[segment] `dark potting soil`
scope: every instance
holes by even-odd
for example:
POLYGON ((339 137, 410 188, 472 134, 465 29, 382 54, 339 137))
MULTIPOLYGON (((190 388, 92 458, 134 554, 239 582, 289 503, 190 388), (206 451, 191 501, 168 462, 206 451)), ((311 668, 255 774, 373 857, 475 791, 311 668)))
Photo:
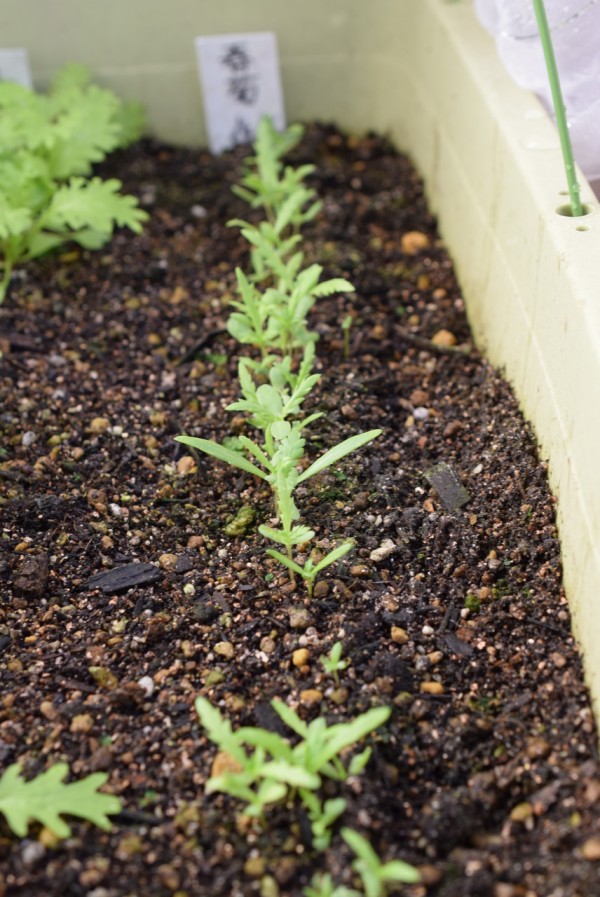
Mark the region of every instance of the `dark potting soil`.
POLYGON ((332 127, 310 126, 291 163, 315 162, 314 182, 324 209, 304 231, 306 259, 355 284, 356 292, 320 300, 312 315, 321 381, 310 403, 326 415, 307 431, 310 458, 356 432, 381 426, 382 437, 297 489, 298 505, 323 549, 351 536, 356 550, 320 578, 311 601, 267 555, 256 526, 273 516, 268 486, 208 458, 189 455, 173 438, 183 432, 218 439, 249 431, 242 418, 223 409, 237 394, 238 346, 224 330, 237 265, 248 266, 246 244, 227 221, 250 213, 231 192, 248 147, 221 156, 145 143, 114 156, 101 173, 118 176, 152 214, 142 236, 119 232, 104 250, 91 254, 74 249, 19 271, 0 315, 2 348, 0 398, 0 583, 0 769, 18 760, 30 778, 59 760, 68 760, 73 778, 106 770, 107 790, 122 797, 124 808, 110 833, 72 819, 73 836, 61 843, 34 823, 24 841, 0 827, 0 897, 217 897, 260 894, 299 897, 315 871, 329 869, 336 881, 351 885, 350 852, 338 832, 325 853, 313 851, 299 806, 272 807, 265 828, 240 817, 241 803, 204 791, 217 750, 204 736, 193 706, 200 694, 217 704, 233 724, 274 725, 269 700, 280 696, 307 719, 348 720, 378 704, 394 708, 390 721, 369 739, 373 755, 363 776, 330 788, 349 800, 343 822, 366 835, 383 858, 401 858, 420 867, 424 883, 403 889, 411 897, 588 897, 600 893, 600 780, 594 726, 561 584, 560 552, 545 466, 508 386, 473 348, 459 286, 412 165, 381 137, 347 138, 332 127), (335 683, 318 660, 339 639, 351 664, 335 683), (346 353, 342 320, 353 318, 346 353))

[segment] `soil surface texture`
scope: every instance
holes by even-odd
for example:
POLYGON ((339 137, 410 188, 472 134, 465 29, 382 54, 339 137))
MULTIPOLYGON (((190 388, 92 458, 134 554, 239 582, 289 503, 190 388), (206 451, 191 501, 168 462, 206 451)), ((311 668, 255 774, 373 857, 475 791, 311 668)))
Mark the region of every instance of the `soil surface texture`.
POLYGON ((121 231, 97 254, 73 249, 18 271, 0 315, 0 521, 0 770, 19 760, 28 778, 65 759, 73 780, 101 770, 109 774, 105 789, 124 801, 111 833, 70 817, 72 836, 63 842, 33 823, 25 840, 15 836, 0 817, 0 897, 300 897, 316 871, 329 871, 337 883, 357 887, 350 850, 336 829, 329 850, 314 851, 306 818, 297 802, 270 808, 264 826, 241 817, 241 801, 204 791, 218 750, 205 736, 193 703, 202 694, 235 726, 256 725, 286 733, 269 702, 278 696, 307 720, 347 721, 377 705, 392 707, 391 719, 366 741, 373 753, 363 774, 325 789, 348 800, 342 823, 366 835, 383 859, 399 858, 420 867, 423 883, 399 889, 409 897, 589 897, 600 894, 600 780, 595 729, 563 591, 554 506, 543 462, 509 387, 473 347, 458 283, 412 164, 380 136, 346 137, 330 126, 310 126, 289 162, 316 164, 311 182, 324 202, 318 218, 303 229, 305 259, 353 282, 357 291, 321 299, 312 313, 321 379, 308 404, 326 415, 306 430, 309 459, 358 431, 382 427, 382 436, 297 489, 297 504, 323 550, 352 537, 356 549, 319 577, 312 600, 266 552, 256 527, 273 519, 268 485, 173 441, 180 432, 219 440, 251 431, 241 415, 223 410, 238 394, 237 361, 242 351, 225 330, 238 265, 248 269, 247 245, 228 219, 249 216, 248 207, 231 193, 249 147, 220 156, 147 142, 113 156, 99 173, 119 177, 152 216, 141 236, 121 231), (339 640, 350 664, 335 681, 319 660, 339 640), (348 346, 340 324, 351 315, 348 346))

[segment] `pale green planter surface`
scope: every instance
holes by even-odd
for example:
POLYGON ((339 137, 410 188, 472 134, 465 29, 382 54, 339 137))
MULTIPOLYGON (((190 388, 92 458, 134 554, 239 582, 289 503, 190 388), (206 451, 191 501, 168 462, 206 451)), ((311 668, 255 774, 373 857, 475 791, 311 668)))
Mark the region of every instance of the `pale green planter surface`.
POLYGON ((559 216, 555 210, 567 201, 558 137, 536 99, 512 84, 498 61, 493 41, 477 23, 469 0, 306 0, 300 5, 271 0, 217 2, 206 0, 105 0, 100 4, 69 0, 4 0, 0 17, 3 46, 28 47, 37 86, 44 87, 56 69, 69 60, 87 63, 97 81, 111 86, 123 97, 140 99, 147 105, 152 131, 158 138, 194 144, 204 140, 201 94, 196 73, 193 38, 201 34, 273 30, 278 38, 288 119, 334 119, 342 128, 387 130, 414 159, 425 178, 429 198, 456 264, 476 342, 494 365, 504 369, 536 431, 557 498, 566 586, 597 712, 600 708, 600 485, 597 460, 600 437, 600 232, 598 203, 584 182, 581 197, 591 213, 581 220, 559 216))

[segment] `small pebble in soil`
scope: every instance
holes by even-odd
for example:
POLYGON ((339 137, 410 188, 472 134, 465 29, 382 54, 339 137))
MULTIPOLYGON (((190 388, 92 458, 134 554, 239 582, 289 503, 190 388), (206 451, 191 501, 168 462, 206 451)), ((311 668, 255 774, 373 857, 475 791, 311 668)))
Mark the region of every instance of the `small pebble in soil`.
POLYGON ((401 247, 403 252, 408 255, 415 255, 420 251, 429 248, 429 239, 427 235, 418 231, 408 231, 402 235, 401 242, 401 247))
POLYGON ((217 643, 214 647, 214 652, 220 656, 226 659, 232 659, 235 655, 235 650, 234 646, 231 642, 227 641, 223 641, 217 643))
POLYGON ((178 559, 177 555, 170 553, 164 553, 159 556, 158 561, 160 567, 164 570, 168 572, 174 572, 177 564, 178 559))
POLYGON ((107 418, 101 417, 93 418, 89 425, 87 432, 91 434, 100 434, 106 432, 111 426, 110 422, 107 418))
POLYGON ((582 856, 589 861, 596 862, 600 861, 600 837, 594 836, 585 841, 581 849, 582 856))
POLYGON ((309 612, 305 608, 299 607, 295 607, 290 610, 289 617, 290 626, 294 629, 305 629, 311 624, 311 617, 309 612))
POLYGON ((396 550, 396 543, 391 539, 385 539, 378 548, 372 550, 369 556, 371 560, 377 563, 381 562, 389 557, 396 550))
POLYGON ((314 706, 320 704, 323 699, 323 693, 318 689, 307 689, 300 692, 300 702, 306 706, 314 706))
POLYGON ((294 651, 292 657, 292 662, 294 666, 300 668, 304 666, 309 663, 310 657, 310 652, 305 648, 301 648, 294 651))
POLYGON ((138 684, 143 690, 145 694, 148 698, 153 695, 155 686, 152 677, 148 676, 144 676, 138 680, 138 684))
POLYGON ((445 329, 441 329, 432 336, 431 343, 440 347, 451 347, 457 344, 456 336, 451 332, 445 329))

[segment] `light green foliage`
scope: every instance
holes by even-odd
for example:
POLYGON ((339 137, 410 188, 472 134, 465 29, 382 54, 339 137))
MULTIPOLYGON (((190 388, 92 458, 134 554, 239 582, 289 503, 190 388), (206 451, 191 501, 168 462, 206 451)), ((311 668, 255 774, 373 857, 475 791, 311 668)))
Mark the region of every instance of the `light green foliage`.
POLYGON ((323 666, 326 673, 331 674, 339 687, 339 671, 342 671, 348 667, 350 663, 349 659, 342 660, 343 646, 341 641, 337 641, 332 647, 328 656, 321 656, 320 661, 323 666))
POLYGON ((323 777, 339 781, 362 772, 370 756, 369 748, 354 756, 346 768, 339 755, 386 722, 390 714, 390 708, 383 707, 371 709, 350 722, 329 726, 322 717, 306 723, 287 705, 277 699, 271 702, 274 709, 286 725, 300 738, 294 746, 279 734, 256 727, 242 727, 234 732, 231 725, 207 699, 199 697, 195 704, 198 715, 209 739, 230 756, 240 768, 236 771, 229 771, 208 780, 207 792, 220 791, 247 803, 245 815, 263 818, 265 809, 270 804, 285 800, 292 794, 297 794, 309 816, 315 845, 320 849, 326 848, 330 843, 331 827, 345 809, 346 803, 342 798, 321 801, 317 793, 321 787, 323 777))
POLYGON ((313 877, 311 884, 303 889, 304 897, 361 897, 360 892, 346 887, 342 885, 335 885, 332 876, 328 873, 323 874, 318 874, 313 877))
POLYGON ((264 361, 268 351, 275 350, 286 354, 317 340, 317 335, 308 330, 307 318, 317 299, 339 292, 354 292, 354 287, 343 278, 334 278, 321 282, 322 266, 314 264, 303 270, 297 270, 302 261, 302 253, 297 253, 286 262, 273 250, 272 256, 256 253, 253 257, 255 266, 260 272, 260 278, 271 277, 276 283, 262 292, 240 269, 236 269, 238 298, 230 302, 236 310, 230 317, 227 326, 229 333, 240 342, 254 345, 261 350, 264 361))
POLYGON ((302 211, 302 206, 314 199, 314 191, 305 188, 302 183, 303 179, 314 170, 314 166, 306 165, 295 168, 283 165, 283 158, 300 140, 303 134, 303 127, 298 124, 291 125, 282 133, 278 132, 269 117, 264 117, 258 125, 255 143, 255 155, 247 160, 247 170, 241 179, 241 186, 234 186, 232 190, 253 208, 263 208, 269 220, 273 221, 289 199, 299 191, 303 191, 302 201, 299 205, 294 204, 293 212, 288 210, 289 223, 296 227, 313 218, 318 212, 321 206, 319 201, 312 202, 308 209, 302 211))
POLYGON ((138 233, 148 215, 138 207, 136 198, 119 194, 121 184, 118 180, 101 181, 98 177, 87 180, 94 164, 102 160, 109 152, 138 138, 143 127, 143 115, 138 104, 123 104, 111 91, 89 84, 89 73, 82 66, 68 66, 60 72, 47 95, 40 95, 16 83, 0 82, 0 250, 3 272, 0 288, 0 304, 3 300, 15 264, 31 260, 71 240, 89 249, 99 248, 109 239, 115 226, 125 226, 138 233))
POLYGON ((397 883, 419 883, 421 876, 417 869, 406 862, 395 860, 383 863, 371 846, 368 840, 352 829, 343 828, 341 832, 343 838, 356 855, 352 863, 352 869, 360 876, 366 897, 384 897, 387 893, 387 886, 397 883))
POLYGON ((121 802, 117 797, 101 793, 97 789, 106 782, 108 776, 103 773, 95 773, 79 781, 66 784, 62 782, 68 773, 68 764, 58 763, 30 781, 23 780, 18 763, 9 766, 0 779, 0 809, 14 833, 20 837, 26 836, 30 821, 37 821, 50 829, 60 838, 68 838, 72 831, 61 817, 66 814, 87 820, 106 830, 112 828, 108 816, 121 812, 121 802))
MULTIPOLYGON (((302 524, 297 523, 300 515, 293 496, 296 486, 301 482, 317 474, 380 435, 381 431, 377 429, 354 435, 326 452, 300 474, 298 464, 304 453, 305 439, 301 436, 302 423, 278 419, 265 427, 265 441, 262 446, 245 436, 239 436, 240 443, 255 460, 251 462, 245 455, 210 440, 184 435, 176 439, 218 459, 268 481, 273 489, 276 509, 281 528, 277 529, 261 524, 258 530, 263 536, 284 546, 287 550, 287 558, 272 548, 268 553, 285 565, 293 573, 299 573, 312 591, 312 583, 319 572, 346 554, 353 547, 351 542, 343 543, 314 565, 310 558, 302 568, 291 557, 293 547, 307 542, 315 536, 314 531, 302 524)), ((275 417, 283 413, 279 396, 275 393, 262 393, 264 413, 275 417)))
MULTIPOLYGON (((353 549, 354 543, 351 539, 339 545, 316 562, 310 556, 302 567, 291 558, 274 549, 267 549, 267 553, 273 557, 290 570, 292 574, 298 574, 305 581, 309 597, 312 597, 313 586, 315 578, 322 570, 336 562, 353 549)), ((265 535, 273 538, 273 530, 263 526, 258 529, 265 535)))

